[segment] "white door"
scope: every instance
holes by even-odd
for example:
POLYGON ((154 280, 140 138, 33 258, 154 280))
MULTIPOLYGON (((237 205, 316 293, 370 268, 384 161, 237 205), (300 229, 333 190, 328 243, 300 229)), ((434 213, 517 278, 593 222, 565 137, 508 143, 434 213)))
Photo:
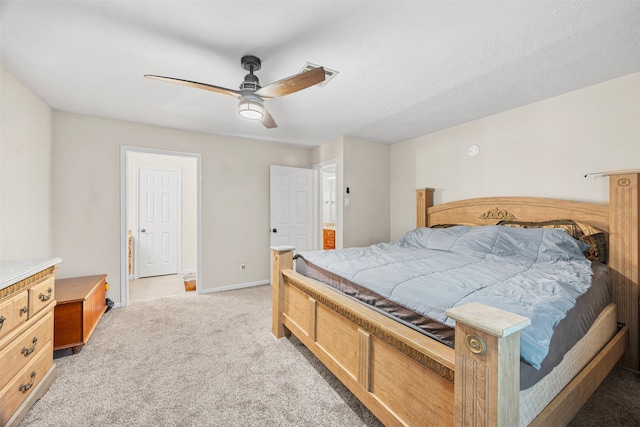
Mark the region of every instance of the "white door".
POLYGON ((177 171, 140 168, 138 180, 139 190, 138 248, 139 270, 139 277, 147 277, 178 273, 178 245, 179 223, 179 175, 177 171))
POLYGON ((313 217, 312 213, 313 189, 313 173, 311 169, 288 167, 271 165, 270 174, 270 219, 271 237, 270 246, 289 245, 295 246, 297 251, 312 250, 313 217))

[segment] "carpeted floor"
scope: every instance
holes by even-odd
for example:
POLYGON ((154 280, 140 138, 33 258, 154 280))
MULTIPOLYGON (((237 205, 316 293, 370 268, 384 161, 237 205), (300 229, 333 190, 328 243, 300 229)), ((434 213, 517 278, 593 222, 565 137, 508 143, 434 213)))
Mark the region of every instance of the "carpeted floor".
MULTIPOLYGON (((379 423, 296 338, 275 340, 270 332, 270 286, 262 286, 240 290, 199 296, 193 293, 151 301, 143 301, 122 309, 115 309, 105 314, 88 344, 73 356, 69 351, 56 353, 57 377, 49 392, 35 404, 20 426, 243 426, 297 427, 306 426, 354 426, 381 427, 379 423)), ((640 378, 634 373, 616 369, 575 419, 571 426, 640 426, 640 378)))

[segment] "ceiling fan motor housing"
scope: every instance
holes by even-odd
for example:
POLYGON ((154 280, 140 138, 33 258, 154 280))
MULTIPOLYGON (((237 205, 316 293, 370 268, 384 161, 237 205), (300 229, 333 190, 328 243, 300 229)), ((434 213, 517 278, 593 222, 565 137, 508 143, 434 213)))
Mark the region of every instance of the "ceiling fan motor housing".
POLYGON ((239 87, 241 91, 249 91, 254 92, 257 90, 261 88, 258 77, 253 74, 246 74, 243 81, 239 87))
POLYGON ((249 91, 254 92, 261 88, 258 77, 254 75, 254 71, 257 71, 261 69, 261 63, 260 59, 254 56, 249 55, 241 58, 241 64, 243 68, 249 72, 249 74, 245 75, 244 79, 239 88, 242 91, 249 91))

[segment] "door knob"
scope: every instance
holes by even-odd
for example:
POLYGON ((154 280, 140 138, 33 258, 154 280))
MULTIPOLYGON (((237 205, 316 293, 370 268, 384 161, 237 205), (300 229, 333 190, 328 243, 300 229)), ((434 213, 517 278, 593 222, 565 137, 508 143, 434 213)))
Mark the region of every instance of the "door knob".
POLYGON ((142 233, 146 232, 146 229, 141 229, 141 231, 142 233))
POLYGON ((273 228, 272 231, 273 233, 277 233, 277 229, 275 228, 273 228))

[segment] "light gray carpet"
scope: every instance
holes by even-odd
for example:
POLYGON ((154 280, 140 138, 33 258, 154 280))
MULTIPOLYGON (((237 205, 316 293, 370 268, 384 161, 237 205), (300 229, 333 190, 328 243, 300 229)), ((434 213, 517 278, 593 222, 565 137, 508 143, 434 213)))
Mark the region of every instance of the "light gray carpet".
MULTIPOLYGON (((380 423, 295 338, 275 340, 270 332, 270 286, 252 288, 200 296, 190 294, 137 303, 122 309, 115 309, 105 314, 87 345, 74 356, 67 351, 57 353, 58 376, 48 393, 28 413, 20 426, 273 426, 354 426, 381 427, 380 423)), ((573 426, 620 425, 640 425, 640 378, 626 371, 615 370, 574 421, 573 426)))

